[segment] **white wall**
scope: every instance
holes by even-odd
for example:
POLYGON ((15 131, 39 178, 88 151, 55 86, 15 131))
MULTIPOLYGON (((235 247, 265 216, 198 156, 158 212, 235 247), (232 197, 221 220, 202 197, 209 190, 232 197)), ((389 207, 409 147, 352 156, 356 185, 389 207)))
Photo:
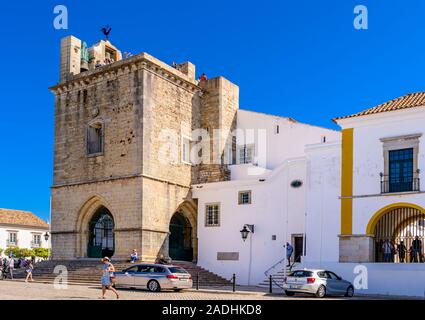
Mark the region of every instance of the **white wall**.
POLYGON ((299 234, 304 232, 305 210, 305 184, 299 188, 290 188, 290 182, 296 179, 305 180, 306 167, 303 157, 286 162, 266 177, 266 181, 248 180, 205 184, 202 189, 194 187, 193 196, 198 199, 198 264, 203 267, 230 279, 234 272, 237 276, 237 283, 255 285, 261 282, 265 277, 264 272, 270 267, 284 257, 285 250, 283 246, 286 241, 291 241, 291 234, 299 234), (219 202, 221 207, 219 227, 205 227, 205 204, 219 202), (238 205, 238 191, 251 190, 252 194, 252 205, 238 205), (217 252, 239 252, 239 261, 217 261, 217 252), (243 243, 240 232, 245 224, 251 224, 255 226, 254 234, 243 243), (250 257, 252 258, 251 265, 251 277, 249 273, 250 257), (272 240, 272 235, 276 235, 276 240, 272 240))
POLYGON ((311 145, 306 147, 307 161, 307 182, 306 209, 307 213, 306 228, 306 257, 303 261, 313 261, 317 262, 326 261, 339 261, 339 243, 338 234, 340 234, 340 194, 341 142, 334 142, 325 144, 311 145))
MULTIPOLYGON (((246 140, 249 136, 249 130, 253 130, 254 134, 254 141, 246 141, 246 143, 250 143, 254 142, 257 155, 261 150, 262 146, 258 149, 262 140, 258 138, 259 130, 265 130, 266 136, 265 151, 266 149, 266 165, 260 165, 268 169, 274 169, 281 165, 285 159, 304 156, 304 149, 306 144, 311 144, 320 143, 325 136, 327 141, 332 141, 340 139, 340 132, 320 127, 310 125, 298 122, 289 118, 275 116, 244 110, 238 110, 237 117, 237 128, 243 131, 246 140), (279 125, 279 134, 276 134, 276 125, 279 125)), ((238 145, 242 145, 245 143, 238 135, 237 140, 238 145)))
MULTIPOLYGON (((9 231, 17 231, 18 235, 17 234, 18 246, 20 248, 26 248, 31 249, 32 235, 34 233, 41 234, 41 248, 50 248, 50 240, 46 242, 44 236, 47 230, 43 229, 33 228, 27 228, 19 226, 0 226, 0 248, 4 250, 8 247, 6 243, 8 238, 9 231)), ((2 254, 4 257, 4 252, 2 254)))
POLYGON ((355 278, 361 273, 367 276, 367 289, 354 289, 357 294, 380 294, 387 295, 408 296, 425 297, 425 265, 418 263, 405 264, 371 263, 360 264, 348 263, 327 262, 319 263, 307 263, 302 267, 324 269, 331 270, 345 279, 352 282, 356 286, 355 278), (366 273, 354 269, 360 266, 365 267, 366 273))

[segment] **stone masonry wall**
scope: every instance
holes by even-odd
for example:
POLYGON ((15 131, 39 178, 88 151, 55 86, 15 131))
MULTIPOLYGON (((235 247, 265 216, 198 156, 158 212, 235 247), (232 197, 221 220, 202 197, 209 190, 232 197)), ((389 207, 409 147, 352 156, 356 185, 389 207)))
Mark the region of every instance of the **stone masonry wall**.
MULTIPOLYGON (((168 252, 168 239, 170 219, 177 210, 182 210, 190 218, 196 239, 196 205, 186 205, 192 203, 190 187, 194 183, 229 179, 228 169, 220 164, 190 165, 181 161, 182 137, 192 138, 192 130, 203 128, 214 129, 225 128, 223 136, 213 138, 221 142, 215 156, 221 157, 225 143, 236 124, 236 111, 238 107, 238 87, 221 77, 209 80, 200 87, 193 78, 194 68, 192 64, 190 77, 143 52, 137 56, 94 70, 79 74, 53 88, 55 99, 54 181, 52 189, 52 246, 54 259, 68 259, 87 256, 88 224, 96 208, 104 205, 114 217, 115 258, 126 258, 134 247, 138 249, 144 260, 154 260, 158 254, 168 252), (104 130, 104 149, 101 155, 87 156, 87 127, 94 122, 102 123, 104 130)), ((192 247, 197 247, 195 239, 192 247)))
MULTIPOLYGON (((115 257, 127 257, 133 248, 141 249, 142 211, 142 178, 124 179, 56 188, 52 188, 52 219, 51 223, 53 236, 52 243, 53 257, 56 259, 70 259, 70 258, 86 256, 87 244, 87 230, 82 226, 78 225, 79 215, 87 213, 81 212, 84 205, 93 197, 100 197, 99 205, 102 204, 110 211, 114 219, 115 227, 115 257), (86 235, 80 234, 82 228, 86 235), (85 236, 83 243, 78 242, 85 236)), ((84 221, 88 221, 91 217, 87 217, 84 221)), ((92 211, 86 214, 93 213, 92 211)))
POLYGON ((60 93, 56 98, 55 115, 54 174, 54 184, 64 184, 101 179, 140 173, 142 162, 141 154, 142 136, 141 106, 140 99, 142 92, 141 70, 130 73, 112 74, 107 78, 98 79, 87 85, 71 89, 67 92, 60 93), (95 157, 88 157, 86 144, 88 123, 98 120, 104 123, 104 155, 95 157))

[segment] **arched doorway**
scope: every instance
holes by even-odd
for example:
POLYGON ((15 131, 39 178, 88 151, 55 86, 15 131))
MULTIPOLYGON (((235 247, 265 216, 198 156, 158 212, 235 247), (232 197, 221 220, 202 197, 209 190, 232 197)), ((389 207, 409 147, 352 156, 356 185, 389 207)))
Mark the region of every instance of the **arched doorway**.
POLYGON ((192 235, 192 227, 189 220, 180 212, 176 212, 172 217, 170 223, 169 248, 169 256, 174 260, 189 261, 193 261, 192 235))
POLYGON ((424 262, 425 217, 425 213, 419 208, 414 206, 397 206, 399 207, 390 208, 383 213, 375 223, 373 234, 374 236, 375 262, 385 262, 389 263, 394 262, 404 263, 417 262, 424 262))
POLYGON ((100 258, 105 256, 109 257, 113 256, 115 250, 114 231, 114 221, 112 216, 108 209, 104 207, 100 207, 95 213, 89 223, 89 234, 87 255, 91 258, 100 258))

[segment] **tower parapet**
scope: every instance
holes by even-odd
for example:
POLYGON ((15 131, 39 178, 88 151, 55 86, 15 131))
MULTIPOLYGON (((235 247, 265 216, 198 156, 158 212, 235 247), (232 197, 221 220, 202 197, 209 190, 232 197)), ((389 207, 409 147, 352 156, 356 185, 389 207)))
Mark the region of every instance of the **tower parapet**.
POLYGON ((69 36, 61 39, 60 66, 60 83, 65 82, 72 79, 72 77, 83 72, 96 69, 101 66, 122 60, 122 53, 111 42, 102 40, 98 42, 91 47, 87 47, 87 43, 73 36, 69 36))

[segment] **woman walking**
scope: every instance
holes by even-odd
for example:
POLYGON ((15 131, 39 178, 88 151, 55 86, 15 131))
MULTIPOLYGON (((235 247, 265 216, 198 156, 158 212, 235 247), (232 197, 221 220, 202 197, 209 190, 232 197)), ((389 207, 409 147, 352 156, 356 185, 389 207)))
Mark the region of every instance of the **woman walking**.
POLYGON ((116 298, 119 299, 119 295, 116 290, 112 286, 112 278, 114 278, 114 274, 115 270, 114 266, 110 263, 110 259, 108 257, 104 257, 102 261, 103 261, 103 274, 101 278, 102 291, 102 295, 101 299, 105 299, 105 294, 107 289, 112 291, 116 294, 116 298))
POLYGON ((26 272, 27 274, 25 282, 28 282, 29 279, 32 283, 33 281, 33 277, 32 275, 34 267, 32 262, 30 261, 27 267, 26 272))

